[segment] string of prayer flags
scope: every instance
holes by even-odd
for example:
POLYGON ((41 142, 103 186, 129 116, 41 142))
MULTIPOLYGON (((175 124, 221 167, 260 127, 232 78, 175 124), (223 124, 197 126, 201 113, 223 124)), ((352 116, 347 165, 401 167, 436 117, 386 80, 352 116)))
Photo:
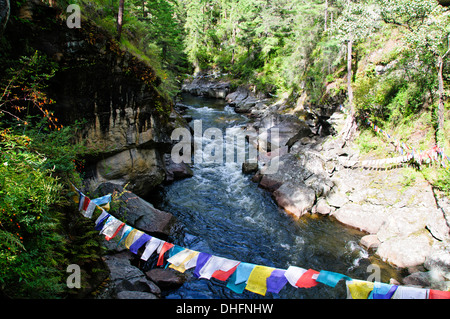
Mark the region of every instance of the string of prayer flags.
POLYGON ((267 288, 267 280, 268 278, 275 269, 276 268, 272 268, 264 266, 260 266, 256 265, 253 269, 247 281, 247 284, 245 288, 247 290, 264 296, 266 294, 267 288))
POLYGON ((145 245, 144 249, 140 258, 146 262, 156 251, 158 255, 157 266, 163 266, 165 255, 168 255, 166 267, 182 272, 195 267, 194 277, 208 279, 214 278, 221 281, 227 281, 226 287, 237 293, 242 293, 246 290, 262 295, 268 293, 279 293, 288 282, 295 288, 311 288, 321 283, 334 288, 340 280, 345 279, 347 294, 347 298, 356 299, 450 299, 450 291, 441 291, 422 288, 394 285, 353 279, 345 275, 325 270, 319 271, 301 268, 296 266, 289 266, 287 270, 268 267, 242 262, 188 249, 151 236, 122 222, 97 205, 108 205, 111 199, 108 195, 92 200, 87 197, 72 185, 78 196, 73 199, 79 203, 80 212, 90 218, 92 214, 86 214, 87 208, 92 203, 102 211, 95 221, 95 229, 105 236, 106 241, 119 236, 118 245, 122 244, 136 255, 139 249, 145 245))
MULTIPOLYGON (((450 157, 444 153, 444 149, 439 147, 436 145, 429 150, 421 151, 414 148, 405 144, 406 143, 400 141, 383 130, 373 123, 366 116, 366 122, 375 132, 383 134, 387 139, 391 140, 392 144, 396 147, 396 151, 403 155, 406 153, 408 160, 412 159, 420 165, 434 161, 440 164, 446 169, 450 169, 450 165, 445 164, 446 159, 450 164, 450 157)), ((348 114, 348 110, 341 105, 340 104, 340 109, 343 113, 348 114)))

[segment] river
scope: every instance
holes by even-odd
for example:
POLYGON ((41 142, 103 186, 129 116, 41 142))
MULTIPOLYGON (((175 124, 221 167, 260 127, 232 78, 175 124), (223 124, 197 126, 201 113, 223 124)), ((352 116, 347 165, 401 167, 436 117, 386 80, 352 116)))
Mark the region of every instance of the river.
MULTIPOLYGON (((397 275, 395 270, 369 254, 359 243, 363 233, 340 224, 333 217, 308 214, 296 222, 275 204, 270 194, 251 181, 251 175, 244 175, 238 163, 210 164, 194 163, 193 168, 194 177, 177 181, 165 187, 158 196, 155 206, 160 209, 174 214, 183 226, 170 240, 178 245, 195 250, 235 260, 284 269, 292 265, 308 269, 332 271, 347 275, 352 278, 366 280, 372 273, 367 267, 374 263, 381 268, 381 281, 386 282, 397 275)), ((188 280, 182 287, 165 293, 164 297, 168 299, 179 298, 279 298, 286 299, 327 298, 345 298, 347 294, 343 280, 334 288, 321 284, 309 289, 294 288, 288 283, 279 294, 268 293, 265 297, 245 290, 243 294, 238 294, 226 288, 226 283, 216 280, 198 279, 192 276, 192 271, 187 271, 188 280)), ((203 129, 218 128, 225 134, 225 128, 239 129, 249 121, 244 115, 238 114, 221 99, 210 99, 185 95, 181 102, 189 107, 186 113, 195 120, 201 118, 203 129)))

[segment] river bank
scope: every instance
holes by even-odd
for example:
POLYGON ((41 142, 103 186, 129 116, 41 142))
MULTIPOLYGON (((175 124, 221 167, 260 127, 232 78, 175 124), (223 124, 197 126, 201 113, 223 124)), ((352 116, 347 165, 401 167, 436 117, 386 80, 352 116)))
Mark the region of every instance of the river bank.
POLYGON ((183 91, 209 97, 225 97, 226 102, 239 113, 244 113, 251 119, 248 128, 269 130, 273 128, 279 128, 279 145, 282 146, 276 154, 269 152, 259 157, 259 168, 253 178, 254 182, 271 193, 277 204, 296 219, 308 214, 322 214, 332 216, 342 223, 367 233, 359 243, 383 260, 405 271, 407 275, 403 280, 404 284, 447 290, 450 285, 450 266, 449 235, 450 207, 446 198, 426 181, 421 174, 416 174, 412 183, 407 177, 411 173, 406 165, 389 167, 361 166, 362 160, 375 160, 361 155, 355 143, 344 143, 336 133, 342 127, 345 115, 338 110, 327 109, 319 114, 300 108, 290 111, 282 101, 268 98, 245 88, 239 88, 232 92, 227 82, 202 78, 187 82, 183 87, 183 91), (279 162, 278 171, 274 174, 264 174, 264 168, 276 157, 279 162))

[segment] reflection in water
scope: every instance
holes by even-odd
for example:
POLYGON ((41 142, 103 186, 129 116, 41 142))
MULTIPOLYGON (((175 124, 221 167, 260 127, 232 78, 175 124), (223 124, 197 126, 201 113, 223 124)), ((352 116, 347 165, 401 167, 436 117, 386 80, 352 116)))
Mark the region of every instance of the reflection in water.
MULTIPOLYGON (((366 270, 370 264, 375 262, 382 267, 382 280, 387 281, 391 276, 396 277, 395 270, 369 256, 368 252, 358 244, 363 233, 343 226, 330 217, 308 215, 295 222, 276 205, 267 191, 261 189, 252 181, 250 176, 242 174, 240 165, 236 163, 212 164, 193 163, 194 176, 174 183, 166 187, 161 195, 162 201, 157 205, 160 209, 173 213, 185 228, 174 236, 173 241, 181 246, 223 257, 256 264, 286 269, 291 265, 309 269, 334 271, 354 278, 366 280, 370 273, 366 270)), ((203 130, 213 127, 219 128, 225 137, 225 128, 243 126, 249 119, 236 113, 221 100, 198 98, 185 95, 183 103, 189 106, 187 113, 194 119, 201 119, 203 130)), ((246 291, 242 294, 237 294, 226 288, 226 284, 217 280, 196 279, 188 270, 189 279, 182 287, 167 294, 165 298, 264 298, 259 295, 246 291)), ((265 298, 346 298, 345 284, 341 281, 335 288, 322 285, 307 289, 297 289, 287 284, 278 295, 268 293, 265 298)))

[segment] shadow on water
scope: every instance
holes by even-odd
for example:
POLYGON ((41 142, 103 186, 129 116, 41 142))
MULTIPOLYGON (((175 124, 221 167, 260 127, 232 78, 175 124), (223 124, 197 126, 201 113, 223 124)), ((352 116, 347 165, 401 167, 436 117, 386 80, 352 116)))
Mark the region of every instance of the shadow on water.
MULTIPOLYGON (((371 273, 366 270, 368 266, 375 263, 382 268, 382 281, 386 282, 391 277, 397 277, 395 269, 374 258, 358 243, 364 233, 344 226, 329 216, 308 215, 297 221, 288 216, 274 202, 270 194, 251 181, 251 177, 241 172, 241 166, 236 163, 216 164, 193 163, 194 177, 177 181, 165 187, 158 196, 159 200, 155 206, 175 215, 182 226, 173 237, 173 242, 181 246, 203 252, 240 261, 284 269, 292 265, 308 269, 332 271, 347 275, 352 278, 366 280, 371 273)), ((187 271, 188 281, 180 288, 166 293, 165 298, 286 298, 346 298, 345 284, 342 280, 334 289, 321 284, 310 289, 297 289, 287 284, 278 295, 269 293, 264 297, 245 290, 243 294, 238 294, 226 288, 226 283, 216 280, 198 279, 192 276, 192 271, 187 271)), ((222 100, 185 96, 182 103, 189 106, 187 114, 194 119, 202 119, 203 130, 212 127, 220 128, 225 133, 225 128, 242 126, 248 121, 247 117, 236 113, 222 100)))

